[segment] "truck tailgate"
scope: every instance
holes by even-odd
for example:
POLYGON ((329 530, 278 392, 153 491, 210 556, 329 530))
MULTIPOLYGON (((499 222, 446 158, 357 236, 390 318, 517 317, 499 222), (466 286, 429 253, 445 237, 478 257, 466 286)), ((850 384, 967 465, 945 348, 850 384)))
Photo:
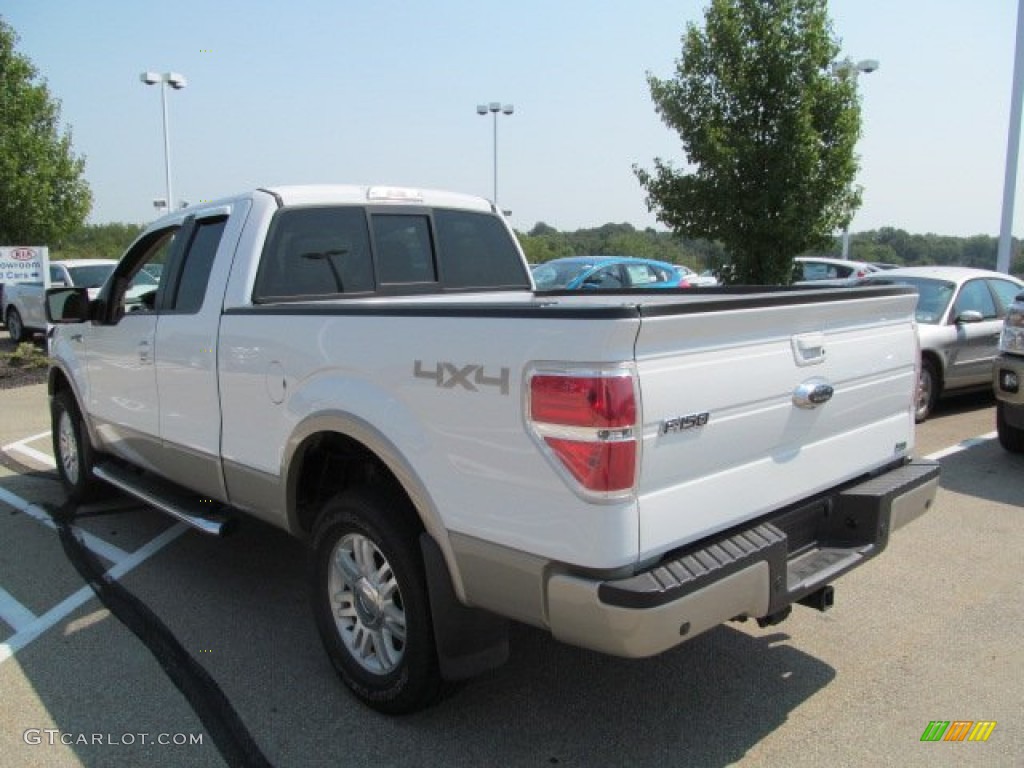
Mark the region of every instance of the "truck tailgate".
POLYGON ((917 344, 913 314, 917 296, 894 289, 844 289, 807 292, 788 297, 751 294, 745 301, 659 302, 645 303, 635 351, 641 389, 643 442, 639 493, 640 559, 657 555, 861 475, 912 452, 914 435, 913 403, 916 384, 917 344))

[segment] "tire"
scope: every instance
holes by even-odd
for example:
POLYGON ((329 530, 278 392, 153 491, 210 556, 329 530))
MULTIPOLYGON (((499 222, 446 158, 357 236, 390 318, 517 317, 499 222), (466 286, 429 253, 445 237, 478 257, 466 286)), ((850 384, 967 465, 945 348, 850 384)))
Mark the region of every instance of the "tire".
POLYGON ((1024 430, 1013 426, 1007 422, 1005 410, 1008 406, 1003 402, 997 400, 996 407, 996 420, 998 437, 1000 443, 1005 450, 1015 453, 1024 453, 1024 430))
POLYGON ((920 370, 915 411, 915 422, 920 423, 926 420, 931 414, 938 400, 941 389, 941 383, 935 363, 930 358, 923 358, 920 370))
POLYGON ((5 319, 5 323, 10 337, 15 343, 19 343, 29 338, 30 334, 27 333, 21 318, 20 314, 15 307, 9 308, 5 319))
POLYGON ((66 389, 58 392, 51 400, 51 423, 54 455, 56 460, 58 474, 70 500, 77 503, 82 503, 98 497, 105 488, 92 473, 95 460, 95 454, 84 427, 79 409, 72 393, 66 389))
POLYGON ((325 505, 314 531, 311 588, 314 614, 323 645, 341 679, 357 698, 373 709, 388 714, 405 714, 428 707, 439 695, 441 683, 423 563, 409 502, 373 486, 343 492, 325 505))

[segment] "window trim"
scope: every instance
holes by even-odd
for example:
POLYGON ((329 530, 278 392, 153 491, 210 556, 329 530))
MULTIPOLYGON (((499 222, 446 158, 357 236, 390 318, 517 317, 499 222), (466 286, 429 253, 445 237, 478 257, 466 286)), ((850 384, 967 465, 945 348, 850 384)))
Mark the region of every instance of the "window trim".
MULTIPOLYGON (((199 217, 191 216, 187 217, 177 235, 182 245, 173 249, 164 268, 166 275, 161 275, 156 304, 159 313, 167 315, 196 315, 200 313, 205 302, 205 293, 202 301, 197 309, 186 311, 177 307, 182 280, 195 240, 202 227, 222 222, 226 225, 228 213, 199 217)), ((209 286, 209 278, 213 268, 213 262, 211 262, 211 268, 207 276, 207 289, 209 286)), ((216 248, 220 248, 220 239, 216 248)), ((223 239, 224 229, 220 237, 223 239)))

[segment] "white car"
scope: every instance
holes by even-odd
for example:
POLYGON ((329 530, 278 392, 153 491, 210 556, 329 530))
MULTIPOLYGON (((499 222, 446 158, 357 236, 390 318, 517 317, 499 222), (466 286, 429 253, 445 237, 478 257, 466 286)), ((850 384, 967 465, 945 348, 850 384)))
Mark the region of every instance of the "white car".
MULTIPOLYGON (((40 282, 7 285, 2 297, 2 315, 10 337, 16 342, 21 342, 46 329, 46 318, 43 304, 44 285, 40 282)), ((96 298, 105 282, 113 272, 118 262, 112 259, 75 259, 50 262, 49 268, 50 287, 77 287, 86 289, 90 300, 96 298)), ((130 310, 154 300, 163 264, 157 263, 135 275, 128 287, 125 300, 130 310)))
MULTIPOLYGON (((43 282, 10 284, 6 286, 3 297, 2 315, 10 337, 17 343, 30 337, 33 333, 45 331, 46 321, 43 305, 43 282)), ((51 287, 83 287, 88 289, 90 298, 94 298, 105 281, 114 270, 118 261, 110 259, 75 259, 49 262, 49 279, 51 287)))
POLYGON ((919 300, 916 313, 921 351, 920 379, 916 418, 920 422, 929 416, 940 397, 947 393, 986 389, 992 385, 992 370, 1004 317, 1015 296, 1024 290, 1024 281, 1002 273, 964 267, 935 266, 892 269, 870 276, 867 283, 886 282, 909 285, 919 292, 919 300))
POLYGON ((676 265, 676 269, 691 287, 713 287, 719 285, 719 283, 713 272, 709 270, 699 273, 683 265, 676 265))
POLYGON ((797 257, 793 260, 799 267, 801 271, 797 274, 795 284, 802 285, 811 284, 834 285, 853 284, 858 280, 883 270, 877 266, 867 262, 821 257, 797 257))

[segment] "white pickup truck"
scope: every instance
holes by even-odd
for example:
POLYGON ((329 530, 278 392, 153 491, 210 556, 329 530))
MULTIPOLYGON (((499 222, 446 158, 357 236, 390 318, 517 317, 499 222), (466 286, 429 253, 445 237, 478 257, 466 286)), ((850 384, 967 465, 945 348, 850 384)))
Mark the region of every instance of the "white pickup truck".
POLYGON ((796 602, 827 609, 834 580, 885 549, 891 531, 927 510, 938 487, 938 465, 913 458, 917 354, 913 291, 901 286, 842 289, 722 288, 657 292, 537 293, 514 235, 494 205, 475 197, 406 189, 326 186, 269 188, 176 212, 153 223, 129 249, 96 299, 70 287, 47 292, 53 362, 49 383, 58 471, 72 499, 84 499, 106 482, 208 533, 219 533, 244 512, 310 541, 312 605, 324 646, 344 682, 362 701, 384 712, 407 712, 431 703, 443 680, 469 677, 507 658, 507 619, 543 627, 561 641, 625 657, 656 655, 732 618, 782 621, 796 602), (127 285, 151 264, 160 287, 143 302, 126 303, 127 285))
MULTIPOLYGON (((44 283, 40 281, 6 285, 2 295, 2 316, 11 339, 16 342, 24 341, 34 333, 46 331, 44 304, 44 283)), ((71 286, 88 288, 90 297, 95 296, 112 271, 117 262, 110 259, 76 259, 49 262, 49 282, 51 286, 71 286)))

